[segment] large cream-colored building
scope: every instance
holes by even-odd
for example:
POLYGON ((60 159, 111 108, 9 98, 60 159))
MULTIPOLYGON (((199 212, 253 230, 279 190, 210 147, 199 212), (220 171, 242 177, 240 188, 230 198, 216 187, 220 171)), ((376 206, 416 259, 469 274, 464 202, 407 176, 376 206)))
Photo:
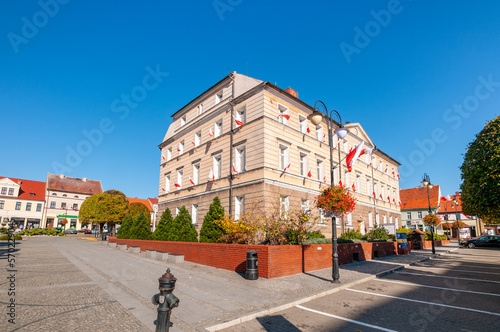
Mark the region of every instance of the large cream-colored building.
MULTIPOLYGON (((218 195, 226 212, 236 219, 243 213, 255 213, 259 209, 271 214, 277 209, 284 211, 308 210, 319 222, 320 230, 325 234, 331 234, 330 222, 315 205, 315 199, 322 189, 330 184, 328 132, 326 119, 316 127, 306 117, 313 112, 313 107, 298 98, 298 93, 291 89, 283 90, 276 85, 233 72, 221 80, 176 112, 160 147, 161 151, 159 190, 159 216, 167 207, 175 214, 181 206, 185 206, 191 213, 194 224, 199 228, 213 198, 218 195)), ((337 146, 333 153, 334 183, 338 184, 339 180, 352 191, 357 200, 356 210, 337 224, 339 233, 342 229, 354 229, 364 233, 377 224, 395 224, 396 229, 400 224, 398 162, 383 152, 375 145, 359 123, 350 123, 345 125, 349 132, 343 140, 333 139, 337 146), (372 153, 361 156, 348 173, 345 161, 346 154, 363 141, 366 149, 373 149, 372 153)))

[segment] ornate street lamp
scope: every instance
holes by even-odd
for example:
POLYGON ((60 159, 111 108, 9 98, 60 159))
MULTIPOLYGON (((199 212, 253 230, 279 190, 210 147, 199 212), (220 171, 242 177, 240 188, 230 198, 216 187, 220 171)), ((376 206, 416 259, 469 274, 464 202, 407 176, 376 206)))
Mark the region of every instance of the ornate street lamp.
MULTIPOLYGON (((424 187, 427 187, 428 205, 428 209, 429 215, 432 214, 430 202, 430 188, 431 190, 433 186, 430 182, 430 178, 425 172, 424 175, 422 182, 421 182, 424 187)), ((435 254, 434 234, 434 225, 431 224, 431 237, 432 249, 432 253, 435 254)))
POLYGON ((458 214, 457 210, 458 202, 455 197, 455 199, 453 201, 455 205, 455 212, 456 210, 455 216, 457 228, 457 238, 459 248, 460 246, 460 232, 459 234, 460 229, 459 224, 460 226, 460 222, 458 218, 458 214))
MULTIPOLYGON (((348 134, 348 129, 343 126, 340 114, 335 110, 331 110, 329 115, 326 105, 321 101, 319 100, 314 103, 314 112, 307 117, 311 122, 312 124, 316 126, 322 122, 322 120, 326 118, 327 122, 329 139, 330 159, 330 171, 331 187, 334 183, 333 172, 334 169, 333 164, 333 153, 332 155, 333 145, 332 116, 335 112, 339 120, 339 128, 335 129, 335 133, 341 140, 348 134), (323 114, 317 107, 318 102, 322 105, 325 111, 323 114)), ((332 276, 333 282, 339 282, 339 266, 338 261, 337 238, 337 233, 335 217, 336 216, 332 215, 332 276)), ((340 148, 338 149, 339 157, 339 165, 340 163, 340 148)), ((340 166, 339 168, 339 178, 341 177, 340 166)))

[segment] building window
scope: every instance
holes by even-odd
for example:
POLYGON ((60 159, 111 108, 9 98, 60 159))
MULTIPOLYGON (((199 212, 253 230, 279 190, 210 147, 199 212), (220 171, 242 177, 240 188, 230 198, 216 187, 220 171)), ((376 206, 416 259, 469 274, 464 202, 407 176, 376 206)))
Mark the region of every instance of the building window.
POLYGON ((319 159, 317 159, 317 180, 322 181, 324 177, 324 164, 323 160, 319 159))
POLYGON ((215 104, 219 104, 222 101, 223 97, 223 91, 221 91, 215 95, 215 104))
POLYGON ((180 124, 181 127, 185 125, 186 123, 186 121, 187 119, 185 115, 181 117, 180 124))
POLYGON ((288 113, 288 108, 280 104, 278 104, 278 110, 279 114, 278 119, 279 122, 284 124, 287 125, 288 123, 288 121, 286 117, 282 115, 287 115, 288 113))
POLYGON ((301 199, 301 209, 302 213, 307 214, 305 213, 309 213, 309 200, 307 199, 301 199))
POLYGON ((382 171, 383 171, 383 162, 381 159, 379 162, 379 170, 382 171))
POLYGON ((376 198, 378 198, 378 192, 377 183, 374 183, 373 186, 373 190, 375 194, 376 198))
POLYGON ((21 210, 21 202, 16 202, 15 210, 21 210))
POLYGON ((193 204, 192 207, 192 216, 191 214, 192 220, 192 224, 197 225, 198 225, 198 206, 197 204, 193 204))
POLYGON ((73 210, 77 210, 78 208, 78 204, 76 203, 74 203, 72 208, 73 210))
POLYGON ((76 229, 77 219, 71 219, 70 222, 70 228, 76 229))
POLYGON ((26 203, 26 211, 31 211, 31 207, 32 203, 26 203))
POLYGON ((234 220, 239 220, 243 214, 244 212, 244 204, 245 200, 244 196, 235 196, 235 213, 234 220))
POLYGON ((1 191, 1 195, 6 195, 7 193, 7 187, 2 187, 1 191))
POLYGON ((368 215, 369 227, 372 228, 373 228, 373 217, 372 212, 369 212, 368 215))
POLYGON ((396 217, 395 220, 395 227, 397 230, 398 226, 398 217, 396 217))
POLYGON ((327 221, 325 216, 325 212, 323 208, 322 210, 321 207, 318 211, 319 217, 319 221, 318 226, 326 226, 327 221))
POLYGON ((165 188, 164 188, 166 192, 169 192, 170 186, 170 174, 167 174, 165 177, 165 188))
POLYGON ((222 131, 222 119, 219 120, 215 122, 214 131, 214 137, 219 137, 221 135, 222 131))
POLYGON ((361 176, 360 174, 356 174, 356 190, 359 192, 361 192, 361 176))
POLYGON ((40 203, 38 203, 36 209, 37 212, 40 212, 42 209, 42 204, 40 203))
POLYGON ((175 211, 175 215, 176 217, 179 213, 180 211, 180 208, 178 207, 176 207, 175 211))
POLYGON ((183 173, 183 169, 179 169, 178 171, 177 169, 177 184, 180 186, 178 187, 177 188, 179 191, 182 187, 183 173))
POLYGON ((371 181, 368 177, 366 180, 366 193, 367 195, 371 195, 372 194, 371 191, 371 181))
POLYGON ((67 194, 63 194, 62 197, 67 197, 67 194))
POLYGON ((64 202, 61 203, 61 208, 64 209, 66 209, 66 203, 64 202))
POLYGON ((184 146, 184 141, 181 141, 180 143, 179 141, 178 150, 179 155, 182 155, 183 154, 184 146))
POLYGON ((57 196, 57 194, 56 193, 52 193, 53 196, 57 196))
POLYGON ((387 222, 387 218, 385 214, 383 216, 383 224, 386 224, 387 222))
POLYGON ((391 215, 389 218, 389 223, 392 224, 393 222, 393 218, 391 215))
POLYGON ((299 159, 300 175, 305 177, 308 173, 308 156, 306 153, 300 152, 299 155, 299 159))
POLYGON ((345 140, 343 144, 343 147, 344 153, 347 153, 345 154, 349 153, 349 144, 347 140, 345 140))
POLYGON ((5 201, 3 200, 1 200, 0 203, 0 209, 4 209, 4 205, 5 201))
POLYGON ((316 136, 317 140, 322 141, 323 139, 323 126, 321 125, 317 125, 316 128, 316 136))
POLYGON ((417 213, 417 218, 421 219, 422 217, 422 213, 423 212, 419 211, 417 213))
POLYGON ((50 204, 50 208, 56 208, 56 202, 55 201, 51 201, 50 204))
POLYGON ((352 226, 352 213, 348 213, 347 216, 347 224, 348 226, 352 226))
POLYGON ((348 188, 351 186, 350 179, 350 171, 349 173, 347 169, 344 169, 345 177, 345 181, 344 185, 348 188))
POLYGON ((287 220, 288 218, 289 211, 290 205, 290 197, 287 195, 281 195, 280 198, 280 217, 283 219, 287 220))
POLYGON ((376 220, 375 220, 377 228, 380 224, 380 222, 379 213, 376 213, 376 220))
POLYGON ((201 115, 203 112, 203 104, 200 104, 198 107, 198 115, 201 115))
POLYGON ((199 181, 200 163, 198 162, 193 164, 193 177, 192 179, 195 185, 196 185, 200 182, 199 181))
POLYGON ((385 200, 385 190, 384 185, 381 185, 381 191, 382 199, 385 200))
POLYGON ((279 168, 280 170, 284 170, 289 164, 289 149, 287 146, 279 144, 279 168))
POLYGON ((14 193, 14 189, 13 188, 9 188, 8 193, 8 195, 12 196, 14 193))
POLYGON ((244 145, 240 145, 242 146, 235 147, 235 165, 234 165, 237 172, 241 172, 246 170, 246 146, 244 145))
POLYGON ((167 149, 167 161, 170 161, 172 158, 172 149, 171 147, 167 149))
POLYGON ((411 219, 412 217, 411 216, 411 212, 407 212, 407 219, 411 219))
POLYGON ((195 133, 194 138, 194 144, 195 142, 194 146, 196 147, 200 145, 201 143, 201 131, 199 131, 195 133))
POLYGON ((299 120, 299 131, 304 134, 308 133, 307 132, 308 123, 307 122, 307 118, 301 115, 298 116, 299 120))
POLYGON ((215 179, 220 179, 221 177, 221 173, 222 167, 221 156, 220 154, 218 155, 213 156, 213 170, 215 179))
MULTIPOLYGON (((244 124, 246 123, 245 108, 241 108, 243 109, 240 109, 235 112, 235 116, 236 120, 240 121, 244 124)), ((240 127, 240 126, 236 124, 236 127, 240 127)))

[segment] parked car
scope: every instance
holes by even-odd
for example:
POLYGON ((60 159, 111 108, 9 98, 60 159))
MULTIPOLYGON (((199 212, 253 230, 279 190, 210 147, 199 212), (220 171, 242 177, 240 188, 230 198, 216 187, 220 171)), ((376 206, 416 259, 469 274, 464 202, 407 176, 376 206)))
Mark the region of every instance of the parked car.
POLYGON ((63 233, 68 234, 76 234, 78 233, 76 229, 67 229, 63 231, 65 232, 63 233))
POLYGON ((485 236, 481 236, 475 239, 470 239, 462 241, 461 240, 461 244, 465 247, 473 248, 478 247, 500 247, 500 236, 491 235, 487 235, 485 236))
POLYGON ((92 234, 92 233, 89 229, 85 229, 84 232, 84 234, 92 234))

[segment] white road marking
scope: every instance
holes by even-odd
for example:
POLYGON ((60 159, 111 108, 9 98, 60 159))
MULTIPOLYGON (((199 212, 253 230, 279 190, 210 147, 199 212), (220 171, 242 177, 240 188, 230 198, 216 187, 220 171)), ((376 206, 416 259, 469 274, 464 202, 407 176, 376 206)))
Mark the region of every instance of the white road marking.
MULTIPOLYGON (((472 264, 468 262, 467 261, 467 266, 472 266, 470 267, 476 266, 482 269, 495 269, 500 270, 500 267, 490 267, 482 266, 485 264, 472 264)), ((462 266, 458 264, 454 264, 439 262, 440 265, 445 266, 445 265, 448 266, 452 268, 458 266, 462 266)), ((419 264, 414 266, 420 266, 425 267, 429 265, 419 264)))
POLYGON ((452 271, 453 272, 468 272, 481 274, 485 274, 500 275, 500 273, 488 272, 484 272, 468 270, 451 269, 451 270, 449 268, 433 267, 424 266, 418 265, 416 265, 408 268, 411 268, 409 269, 418 267, 428 269, 433 269, 448 270, 452 271))
POLYGON ((432 305, 450 308, 455 309, 468 311, 485 314, 491 315, 498 316, 500 317, 500 313, 497 313, 485 311, 474 309, 454 306, 436 303, 430 302, 411 299, 404 298, 393 296, 388 295, 369 292, 351 289, 350 288, 346 288, 345 290, 350 291, 367 294, 377 296, 401 300, 406 301, 419 303, 432 305))
POLYGON ((449 276, 434 275, 424 274, 414 273, 406 272, 402 272, 396 271, 393 273, 421 276, 429 277, 444 278, 462 280, 477 281, 481 282, 494 283, 500 283, 500 281, 487 280, 470 278, 453 277, 449 276))
POLYGON ((500 296, 500 294, 491 293, 479 292, 466 290, 447 288, 424 285, 413 283, 402 282, 384 279, 374 279, 374 281, 386 282, 399 284, 406 285, 421 287, 437 289, 454 291, 455 292, 459 292, 470 293, 474 294, 483 295, 500 296))
POLYGON ((305 310, 319 314, 333 318, 334 318, 345 321, 360 325, 379 330, 389 332, 397 332, 397 331, 389 329, 384 328, 377 326, 350 319, 327 313, 308 308, 304 307, 300 305, 296 305, 296 307, 305 310))

